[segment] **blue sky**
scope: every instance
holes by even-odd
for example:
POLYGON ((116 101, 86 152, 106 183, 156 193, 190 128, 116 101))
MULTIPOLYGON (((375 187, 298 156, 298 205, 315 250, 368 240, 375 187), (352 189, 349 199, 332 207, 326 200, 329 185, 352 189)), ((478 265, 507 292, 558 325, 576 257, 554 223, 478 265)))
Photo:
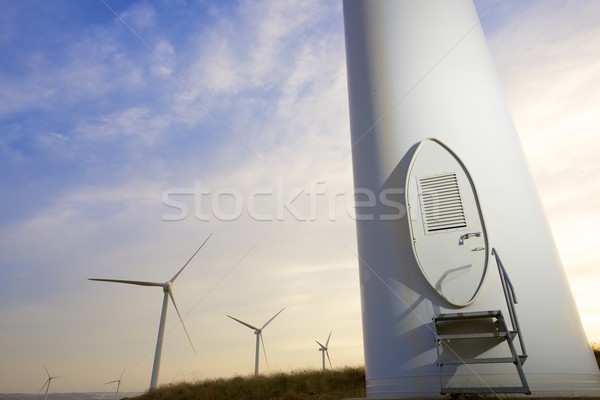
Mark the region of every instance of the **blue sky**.
MULTIPOLYGON (((48 1, 0 1, 0 192, 3 208, 0 218, 0 318, 0 393, 36 392, 44 381, 43 361, 53 374, 69 376, 52 383, 55 391, 101 391, 127 367, 124 390, 144 390, 148 385, 161 301, 161 290, 86 281, 91 277, 168 281, 210 233, 212 238, 176 282, 175 295, 198 354, 194 355, 170 308, 160 383, 253 372, 254 338, 251 331, 225 317, 227 313, 252 324, 261 324, 283 307, 287 308, 264 332, 270 371, 320 367, 320 354, 314 340, 323 341, 332 329, 330 356, 335 367, 363 363, 357 267, 355 229, 352 214, 352 180, 341 3, 337 1, 48 1), (186 205, 188 213, 164 203, 186 205)), ((597 246, 600 222, 599 142, 600 74, 600 4, 595 1, 480 1, 476 3, 481 15, 490 9, 482 23, 544 207, 590 340, 600 341, 599 279, 597 246)))

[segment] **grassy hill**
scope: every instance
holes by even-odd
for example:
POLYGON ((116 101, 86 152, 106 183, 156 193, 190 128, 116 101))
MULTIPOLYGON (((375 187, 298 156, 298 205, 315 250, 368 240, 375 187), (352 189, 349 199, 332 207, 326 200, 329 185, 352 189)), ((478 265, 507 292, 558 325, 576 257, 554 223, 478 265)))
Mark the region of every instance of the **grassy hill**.
MULTIPOLYGON (((288 374, 280 373, 255 377, 238 377, 223 379, 207 380, 195 383, 182 383, 163 386, 145 393, 135 400, 194 400, 198 399, 207 400, 339 400, 345 398, 362 398, 366 397, 364 368, 360 367, 321 371, 296 371, 288 374)), ((600 368, 600 342, 592 345, 597 362, 600 368)), ((462 395, 459 399, 490 399, 484 395, 462 395)))
POLYGON ((309 370, 258 376, 208 380, 196 383, 182 383, 162 386, 154 390, 150 390, 141 396, 134 399, 139 400, 249 400, 307 400, 311 399, 328 400, 337 400, 350 397, 366 397, 364 368, 360 367, 321 371, 309 370))

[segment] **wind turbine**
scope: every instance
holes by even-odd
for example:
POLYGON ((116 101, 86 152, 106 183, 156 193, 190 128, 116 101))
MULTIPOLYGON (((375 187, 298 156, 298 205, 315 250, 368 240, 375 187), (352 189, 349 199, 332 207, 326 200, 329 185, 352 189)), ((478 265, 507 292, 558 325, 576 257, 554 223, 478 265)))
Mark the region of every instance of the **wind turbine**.
POLYGON ((125 372, 126 368, 125 368, 119 378, 119 379, 104 383, 107 384, 117 383, 117 388, 115 396, 115 400, 117 400, 120 387, 122 380, 123 375, 125 372))
POLYGON ((47 374, 48 378, 42 387, 39 392, 41 392, 45 387, 46 389, 44 400, 47 400, 48 396, 49 389, 52 379, 60 378, 63 376, 51 376, 48 371, 48 370, 43 362, 43 366, 47 374))
POLYGON ((286 308, 283 308, 264 324, 263 324, 261 328, 258 328, 245 322, 228 315, 227 316, 232 319, 246 326, 251 329, 253 329, 256 336, 256 343, 255 366, 255 376, 257 376, 259 372, 259 354, 260 344, 262 341, 264 356, 268 366, 268 364, 264 342, 262 336, 262 330, 266 328, 266 326, 282 312, 286 308))
POLYGON ((328 352, 328 346, 332 332, 330 330, 330 333, 328 337, 325 345, 321 344, 319 341, 315 340, 318 345, 320 346, 319 351, 323 352, 322 353, 322 367, 324 371, 326 366, 325 363, 325 355, 327 355, 327 358, 329 362, 330 368, 332 368, 331 361, 328 352))
POLYGON ((168 299, 170 298, 177 313, 190 344, 195 354, 195 349, 186 328, 173 296, 173 283, 200 250, 210 238, 212 233, 202 244, 184 265, 171 279, 163 283, 157 282, 137 281, 127 280, 107 279, 91 278, 88 280, 96 281, 120 283, 144 286, 151 286, 162 287, 164 294, 156 347, 152 373, 151 379, 150 388, 156 388, 158 384, 158 380, 164 334, 167 313, 168 299))

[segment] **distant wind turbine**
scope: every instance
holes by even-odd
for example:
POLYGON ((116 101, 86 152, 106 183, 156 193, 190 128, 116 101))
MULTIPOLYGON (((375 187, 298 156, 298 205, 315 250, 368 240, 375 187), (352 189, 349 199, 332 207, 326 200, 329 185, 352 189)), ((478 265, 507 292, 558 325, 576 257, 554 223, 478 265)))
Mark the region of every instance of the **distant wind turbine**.
POLYGON ((245 322, 228 315, 227 316, 243 325, 247 326, 248 328, 253 329, 256 336, 256 343, 255 366, 255 376, 257 376, 259 372, 259 363, 260 343, 262 342, 265 361, 268 364, 264 342, 262 336, 262 332, 270 322, 274 320, 285 308, 283 308, 264 324, 263 324, 261 328, 258 328, 245 322))
POLYGON ((164 334, 166 319, 168 302, 169 296, 177 313, 190 344, 195 354, 195 349, 186 328, 173 296, 173 283, 181 273, 210 238, 212 233, 202 244, 178 272, 168 281, 163 283, 157 282, 137 281, 127 280, 107 279, 91 278, 88 280, 96 281, 120 283, 144 286, 151 286, 162 287, 164 293, 161 316, 160 320, 156 347, 153 367, 151 379, 150 388, 156 388, 158 385, 158 380, 164 334))
POLYGON ((330 333, 328 337, 325 345, 321 344, 320 342, 315 340, 318 345, 320 346, 319 351, 323 352, 322 353, 322 367, 324 371, 326 367, 325 360, 325 355, 327 355, 327 358, 329 362, 330 368, 332 368, 331 361, 328 352, 328 346, 331 336, 331 330, 330 333))
POLYGON ((122 383, 122 378, 125 372, 126 368, 125 368, 119 378, 119 379, 107 382, 104 384, 110 384, 117 383, 117 388, 115 396, 115 400, 117 400, 121 383, 122 383))
POLYGON ((51 376, 46 367, 44 363, 43 362, 43 366, 47 374, 48 378, 42 387, 39 392, 41 393, 41 391, 45 388, 46 388, 44 400, 47 400, 48 396, 49 388, 50 388, 50 384, 53 379, 61 378, 64 376, 51 376))

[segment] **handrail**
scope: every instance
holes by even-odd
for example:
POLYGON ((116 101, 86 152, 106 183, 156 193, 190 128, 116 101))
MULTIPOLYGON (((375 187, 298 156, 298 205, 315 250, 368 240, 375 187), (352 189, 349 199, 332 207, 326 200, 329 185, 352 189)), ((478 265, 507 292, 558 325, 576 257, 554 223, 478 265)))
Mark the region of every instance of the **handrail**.
POLYGON ((506 300, 510 318, 513 329, 517 331, 520 345, 523 355, 527 355, 523 338, 521 332, 514 305, 518 303, 513 285, 500 259, 500 257, 496 249, 492 247, 492 254, 495 258, 498 267, 504 294, 506 300))
POLYGON ((496 250, 493 247, 492 251, 492 255, 494 255, 496 259, 497 263, 497 264, 501 270, 501 273, 503 278, 506 282, 507 283, 510 290, 510 297, 513 303, 514 304, 518 304, 518 300, 517 299, 515 290, 513 285, 506 271, 506 270, 499 257, 496 250))

